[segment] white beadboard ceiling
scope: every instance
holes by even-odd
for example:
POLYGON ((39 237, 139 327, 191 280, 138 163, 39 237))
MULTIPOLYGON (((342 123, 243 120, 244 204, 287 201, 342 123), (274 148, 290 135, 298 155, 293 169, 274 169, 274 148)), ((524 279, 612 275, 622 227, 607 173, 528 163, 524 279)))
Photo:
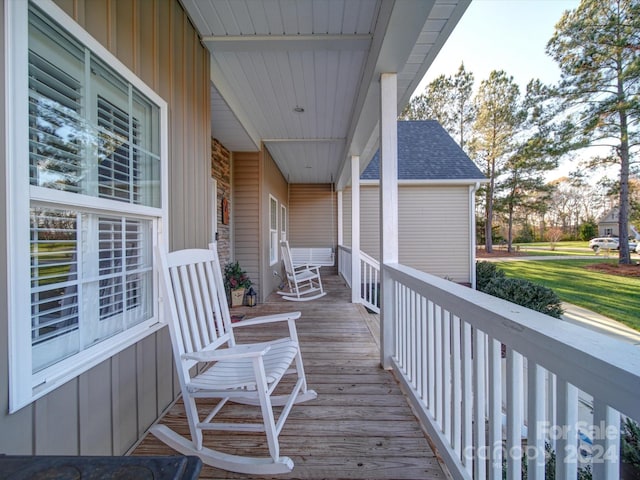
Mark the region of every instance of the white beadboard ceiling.
POLYGON ((404 106, 469 4, 468 0, 181 0, 211 54, 212 93, 211 98, 212 135, 233 151, 257 151, 264 142, 285 178, 292 183, 336 183, 340 189, 350 182, 350 155, 360 155, 363 170, 378 147, 379 85, 380 72, 398 72, 398 111, 404 106), (296 113, 297 106, 305 111, 296 113))

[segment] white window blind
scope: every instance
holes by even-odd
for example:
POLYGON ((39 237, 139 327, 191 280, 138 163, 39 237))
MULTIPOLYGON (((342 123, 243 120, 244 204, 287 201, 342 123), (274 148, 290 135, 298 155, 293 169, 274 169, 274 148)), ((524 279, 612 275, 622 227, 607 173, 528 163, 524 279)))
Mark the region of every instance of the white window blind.
POLYGON ((31 336, 34 353, 33 370, 38 371, 56 361, 78 351, 77 336, 79 321, 78 280, 78 216, 72 212, 39 208, 34 208, 31 214, 31 305, 32 316, 31 336))
POLYGON ((149 246, 152 228, 151 221, 41 208, 34 208, 31 215, 32 343, 34 350, 33 372, 35 372, 150 318, 153 313, 151 302, 152 282, 152 267, 149 246), (94 237, 93 226, 97 225, 97 243, 82 243, 77 239, 94 237))
POLYGON ((133 147, 139 140, 140 133, 138 124, 126 112, 99 96, 97 104, 98 112, 98 122, 101 138, 106 140, 99 142, 98 154, 99 160, 98 174, 99 196, 116 200, 129 201, 133 203, 140 203, 137 189, 140 179, 139 165, 133 147))
POLYGON ((79 80, 69 75, 53 64, 31 50, 29 56, 29 128, 30 150, 30 172, 31 184, 39 186, 73 192, 80 192, 83 174, 82 159, 84 154, 82 121, 80 115, 82 111, 81 84, 79 80))

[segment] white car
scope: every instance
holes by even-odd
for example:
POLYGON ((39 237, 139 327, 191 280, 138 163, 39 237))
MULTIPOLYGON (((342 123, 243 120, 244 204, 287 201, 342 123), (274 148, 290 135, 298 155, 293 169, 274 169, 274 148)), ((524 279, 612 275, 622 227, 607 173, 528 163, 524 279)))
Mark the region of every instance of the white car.
POLYGON ((599 238, 594 238, 589 241, 589 247, 596 251, 601 249, 610 250, 619 250, 619 239, 614 237, 597 237, 599 238))

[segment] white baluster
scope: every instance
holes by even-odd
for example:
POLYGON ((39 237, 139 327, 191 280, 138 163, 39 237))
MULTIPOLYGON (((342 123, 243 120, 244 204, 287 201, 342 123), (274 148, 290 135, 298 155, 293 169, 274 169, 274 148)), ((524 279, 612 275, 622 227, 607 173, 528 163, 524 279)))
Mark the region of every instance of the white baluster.
POLYGON ((528 427, 527 454, 528 454, 527 466, 528 480, 544 480, 545 476, 545 434, 550 425, 545 418, 545 381, 546 373, 544 369, 535 363, 528 360, 528 415, 527 413, 528 427))
POLYGON ((489 368, 488 373, 488 383, 489 387, 488 396, 488 401, 489 441, 490 453, 489 478, 493 480, 502 480, 502 366, 501 343, 495 339, 489 338, 488 349, 489 368))
POLYGON ((578 436, 577 432, 578 410, 578 389, 573 385, 558 377, 557 382, 557 396, 558 400, 557 413, 557 417, 558 425, 562 430, 556 443, 557 447, 556 454, 556 480, 575 480, 577 475, 577 450, 578 436))

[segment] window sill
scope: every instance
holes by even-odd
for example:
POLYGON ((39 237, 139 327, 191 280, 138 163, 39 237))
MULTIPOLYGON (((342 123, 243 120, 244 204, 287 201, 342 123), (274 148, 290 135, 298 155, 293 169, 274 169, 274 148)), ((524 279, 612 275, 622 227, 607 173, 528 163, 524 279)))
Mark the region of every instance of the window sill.
POLYGON ((94 348, 83 351, 56 364, 50 368, 37 373, 32 376, 33 384, 29 398, 15 398, 11 395, 9 413, 13 413, 35 401, 71 380, 75 379, 97 365, 108 360, 129 347, 138 343, 167 325, 154 319, 137 326, 101 343, 94 348))

